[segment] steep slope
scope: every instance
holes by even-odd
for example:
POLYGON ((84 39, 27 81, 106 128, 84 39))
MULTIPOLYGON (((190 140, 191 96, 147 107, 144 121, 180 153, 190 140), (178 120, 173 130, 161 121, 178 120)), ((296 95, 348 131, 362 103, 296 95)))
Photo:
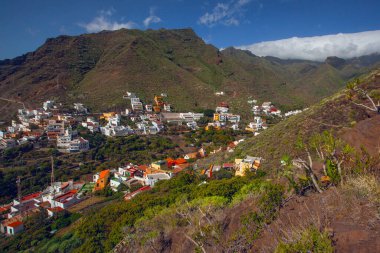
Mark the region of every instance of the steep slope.
MULTIPOLYGON (((34 239, 32 233, 3 240, 5 253, 28 249, 37 252, 53 252, 60 250, 67 252, 103 252, 107 251, 124 252, 273 252, 279 242, 288 242, 297 241, 303 232, 314 228, 317 232, 317 237, 324 234, 330 250, 320 252, 332 252, 332 246, 339 252, 377 252, 380 236, 378 214, 380 199, 380 185, 375 176, 363 171, 354 176, 348 176, 343 186, 328 187, 323 193, 308 192, 307 196, 294 195, 294 191, 287 191, 288 185, 279 170, 282 155, 303 156, 304 151, 299 151, 295 146, 300 136, 306 143, 313 133, 320 133, 325 130, 332 130, 336 136, 341 137, 354 146, 358 141, 366 145, 365 147, 373 156, 378 155, 378 145, 380 138, 377 133, 380 117, 378 113, 368 111, 352 103, 344 90, 324 100, 302 113, 285 120, 256 137, 252 137, 241 144, 232 155, 218 157, 222 163, 245 155, 262 156, 264 160, 260 171, 267 173, 250 173, 244 177, 237 177, 207 180, 193 170, 186 171, 171 179, 158 182, 153 189, 140 194, 129 201, 120 200, 101 208, 95 207, 66 230, 51 236, 50 227, 44 231, 49 235, 49 239, 34 239)), ((360 87, 368 91, 375 100, 380 99, 380 71, 378 70, 361 79, 360 87)), ((357 96, 354 101, 361 103, 368 104, 364 97, 357 96)), ((205 160, 197 165, 199 169, 213 162, 205 160)), ((379 167, 373 167, 371 172, 379 176, 379 167)), ((301 252, 316 251, 310 248, 301 252)))
MULTIPOLYGON (((289 155, 293 157, 299 155, 304 155, 304 151, 296 148, 296 141, 300 138, 306 143, 312 135, 316 133, 321 133, 326 130, 331 131, 338 137, 359 150, 361 146, 365 147, 366 151, 373 155, 378 155, 379 149, 380 137, 376 133, 379 128, 380 114, 368 110, 360 106, 356 105, 347 97, 346 90, 342 90, 334 95, 323 100, 300 114, 291 117, 266 130, 256 137, 249 138, 235 149, 235 153, 223 154, 210 157, 210 160, 205 160, 201 162, 205 164, 213 163, 224 160, 229 160, 247 155, 264 157, 265 161, 263 164, 264 170, 275 172, 280 166, 279 162, 283 155, 289 155)), ((360 86, 371 94, 376 102, 380 100, 380 70, 378 69, 373 71, 369 74, 361 77, 362 82, 360 86)), ((364 99, 358 101, 368 105, 369 101, 364 99)))
MULTIPOLYGON (((380 183, 376 177, 380 175, 380 164, 371 167, 371 171, 363 171, 356 175, 348 176, 343 186, 329 187, 321 194, 309 192, 306 196, 295 195, 290 192, 281 200, 279 205, 272 209, 273 202, 277 200, 274 187, 263 191, 257 190, 265 188, 260 180, 249 181, 248 177, 235 177, 234 182, 226 187, 227 179, 209 181, 197 191, 203 198, 198 207, 193 202, 182 202, 180 207, 173 205, 165 209, 154 209, 131 229, 126 229, 124 240, 115 248, 117 252, 192 252, 196 251, 211 252, 365 252, 377 252, 380 248, 379 240, 380 236, 379 230, 380 226, 378 217, 380 198, 380 183), (296 248, 288 248, 288 251, 274 251, 280 242, 288 244, 299 242, 304 245, 311 236, 302 237, 302 234, 311 229, 317 231, 312 238, 311 247, 303 251, 296 248), (227 204, 213 203, 221 196, 229 196, 233 194, 232 201, 227 204), (326 239, 325 243, 329 243, 330 251, 321 250, 319 238, 323 235, 326 239), (271 217, 263 223, 260 209, 265 209, 264 217, 271 217), (239 180, 247 180, 242 188, 236 191, 240 184, 239 180), (143 239, 139 241, 134 240, 135 236, 143 239), (201 215, 197 216, 198 209, 201 215), (176 224, 175 218, 179 219, 176 224), (208 191, 207 187, 213 190, 208 191)), ((286 154, 294 156, 303 156, 304 151, 297 150, 295 146, 300 136, 306 143, 312 134, 321 133, 325 130, 333 131, 336 136, 343 139, 360 151, 362 145, 375 158, 379 156, 379 148, 380 138, 377 133, 380 117, 378 113, 365 110, 352 103, 342 91, 314 106, 301 114, 288 119, 267 130, 257 137, 253 137, 242 144, 231 157, 220 157, 220 162, 226 162, 233 158, 245 155, 262 156, 264 160, 261 170, 267 173, 267 182, 280 182, 286 179, 279 174, 281 155, 286 154)), ((379 99, 380 89, 380 71, 376 71, 363 78, 360 86, 369 92, 375 99, 379 99)), ((368 104, 364 98, 356 98, 357 102, 368 104)), ((209 164, 211 160, 205 160, 201 167, 209 164)))

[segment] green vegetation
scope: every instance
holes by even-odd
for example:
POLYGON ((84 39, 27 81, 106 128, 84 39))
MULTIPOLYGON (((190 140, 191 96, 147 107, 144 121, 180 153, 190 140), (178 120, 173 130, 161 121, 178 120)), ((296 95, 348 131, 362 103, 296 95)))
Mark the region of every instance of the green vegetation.
MULTIPOLYGON (((73 223, 80 218, 81 215, 77 214, 72 214, 68 212, 64 211, 57 214, 53 217, 47 220, 47 215, 45 211, 41 210, 41 211, 29 217, 24 223, 25 232, 12 237, 6 239, 0 238, 0 248, 7 252, 29 252, 36 248, 41 246, 50 241, 54 234, 53 232, 61 228, 66 227, 73 223)), ((65 247, 60 248, 61 252, 67 252, 66 249, 72 247, 69 243, 64 243, 65 247)), ((39 252, 48 252, 42 250, 39 252)), ((54 251, 47 251, 50 252, 56 252, 54 251)))
MULTIPOLYGON (((85 153, 71 154, 56 154, 55 159, 55 175, 56 181, 66 181, 70 179, 78 180, 84 175, 112 167, 115 168, 128 162, 139 164, 145 164, 153 161, 170 157, 175 157, 179 156, 180 152, 175 144, 168 138, 160 136, 152 136, 148 137, 138 136, 131 136, 115 138, 106 138, 99 133, 93 134, 86 132, 82 132, 81 135, 88 139, 90 143, 91 150, 85 153)), ((49 184, 51 171, 50 156, 54 150, 44 151, 38 151, 32 150, 28 144, 14 149, 7 149, 1 153, 0 162, 0 203, 7 203, 17 196, 16 180, 18 175, 21 177, 22 195, 39 191, 43 189, 49 184), (22 165, 19 161, 23 161, 22 165)))
MULTIPOLYGON (((246 51, 230 48, 220 51, 215 47, 207 44, 190 29, 161 30, 149 30, 143 31, 127 29, 117 31, 76 36, 61 36, 49 39, 35 51, 15 60, 1 61, 0 92, 5 98, 20 93, 20 99, 28 103, 39 103, 47 99, 54 99, 67 105, 76 102, 83 102, 94 112, 119 109, 126 109, 127 101, 121 98, 126 90, 136 92, 144 101, 151 102, 154 94, 167 93, 169 102, 179 111, 196 110, 215 107, 218 103, 225 101, 229 103, 233 112, 249 116, 249 106, 246 102, 249 96, 253 96, 260 101, 268 100, 285 109, 303 108, 340 89, 348 79, 362 73, 379 61, 376 57, 365 57, 346 61, 344 65, 337 68, 327 63, 304 61, 281 60, 273 57, 258 57, 246 51), (60 85, 52 90, 43 89, 46 82, 57 82, 68 89, 63 90, 60 85), (215 96, 214 92, 225 90, 225 96, 215 96), (38 101, 31 99, 33 94, 39 94, 38 101), (25 87, 30 83, 36 84, 31 87, 25 87), (108 89, 103 88, 106 81, 108 89), (178 84, 181 88, 178 93, 178 84)), ((17 106, 1 106, 0 115, 1 121, 10 119, 17 106)))
POLYGON ((229 143, 234 141, 236 137, 243 133, 240 133, 242 132, 231 130, 233 129, 226 129, 218 130, 212 127, 211 127, 207 130, 203 129, 203 128, 196 131, 190 132, 185 134, 186 141, 187 143, 191 143, 198 147, 199 147, 203 144, 207 144, 211 142, 214 147, 226 146, 229 143))
POLYGON ((323 189, 332 185, 336 186, 341 185, 350 177, 359 175, 378 164, 380 158, 372 157, 362 148, 361 152, 356 150, 352 147, 340 139, 335 137, 329 130, 322 133, 312 135, 307 145, 299 138, 295 145, 306 153, 305 159, 298 157, 293 159, 287 155, 283 156, 282 162, 283 168, 282 175, 288 179, 291 187, 293 187, 296 193, 303 194, 305 189, 311 187, 321 193, 323 189), (318 173, 323 176, 318 177, 314 165, 315 161, 321 163, 322 171, 318 173))
MULTIPOLYGON (((219 229, 222 213, 232 208, 231 204, 236 205, 244 198, 238 197, 244 194, 252 193, 263 196, 257 201, 259 205, 266 214, 264 218, 265 222, 269 222, 272 218, 282 200, 282 188, 258 178, 253 174, 246 177, 236 177, 228 179, 214 180, 209 181, 205 184, 201 184, 202 179, 190 170, 168 181, 160 181, 151 191, 140 194, 130 201, 113 203, 99 210, 94 210, 83 217, 74 229, 63 236, 55 237, 49 241, 45 239, 38 243, 35 248, 37 252, 45 250, 52 253, 58 243, 63 243, 72 250, 75 246, 75 252, 102 252, 110 250, 124 238, 128 244, 138 243, 142 247, 153 241, 162 232, 162 227, 165 223, 165 228, 171 230, 180 225, 189 230, 187 235, 201 245, 203 240, 207 240, 206 234, 211 232, 213 240, 220 240, 219 229), (216 222, 211 224, 203 224, 205 220, 204 212, 216 218, 216 222), (198 219, 202 219, 202 225, 198 228, 193 228, 188 224, 194 222, 198 219), (251 189, 242 191, 245 185, 250 185, 251 189), (253 185, 261 185, 256 189, 253 185), (136 240, 132 238, 142 238, 142 240, 136 240), (125 235, 130 235, 126 240, 125 235)), ((55 223, 57 228, 65 221, 55 223)))
POLYGON ((275 251, 277 253, 291 253, 295 252, 304 253, 312 252, 319 253, 330 253, 334 252, 334 248, 333 248, 331 239, 329 237, 327 232, 321 232, 314 227, 311 227, 302 231, 301 231, 299 235, 284 242, 280 242, 275 251))
POLYGON ((242 216, 241 223, 241 227, 233 233, 232 237, 229 240, 228 249, 233 252, 249 250, 252 246, 254 241, 260 234, 265 225, 271 223, 277 216, 281 204, 282 204, 284 196, 284 191, 282 186, 265 181, 257 181, 257 180, 244 186, 240 189, 239 193, 236 194, 232 203, 236 206, 239 203, 244 200, 250 199, 254 199, 257 207, 255 211, 250 211, 246 214, 242 216))

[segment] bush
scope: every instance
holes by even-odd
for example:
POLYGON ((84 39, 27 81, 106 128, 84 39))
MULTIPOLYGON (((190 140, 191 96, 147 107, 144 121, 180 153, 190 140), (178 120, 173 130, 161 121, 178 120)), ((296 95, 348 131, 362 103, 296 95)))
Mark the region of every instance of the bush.
POLYGON ((328 236, 327 232, 321 232, 314 227, 312 227, 300 232, 298 235, 294 235, 295 238, 293 238, 286 242, 280 242, 275 251, 277 253, 291 253, 296 252, 305 253, 310 252, 319 253, 317 252, 324 253, 331 253, 335 251, 332 246, 332 242, 328 236))

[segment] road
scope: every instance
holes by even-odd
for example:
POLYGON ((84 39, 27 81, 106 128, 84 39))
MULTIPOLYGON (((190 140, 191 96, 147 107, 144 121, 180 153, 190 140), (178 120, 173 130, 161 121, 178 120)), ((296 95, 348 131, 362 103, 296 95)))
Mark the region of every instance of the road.
POLYGON ((22 102, 11 99, 7 99, 7 98, 0 97, 0 101, 1 100, 9 102, 22 104, 23 108, 24 110, 25 108, 25 104, 22 102))

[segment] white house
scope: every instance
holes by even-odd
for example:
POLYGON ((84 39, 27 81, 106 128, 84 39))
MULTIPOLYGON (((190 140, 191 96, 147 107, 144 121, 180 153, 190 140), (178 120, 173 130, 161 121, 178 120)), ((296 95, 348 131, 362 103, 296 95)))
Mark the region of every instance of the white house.
POLYGON ((117 191, 117 189, 122 182, 121 178, 118 178, 115 177, 111 178, 110 182, 110 186, 113 191, 117 191))
POLYGON ((74 109, 79 113, 85 113, 85 115, 88 111, 86 107, 81 103, 74 103, 74 109))
POLYGON ((224 107, 216 107, 216 110, 214 110, 218 113, 228 113, 229 109, 230 108, 224 107))
POLYGON ((153 106, 151 104, 147 104, 146 106, 145 104, 145 110, 148 112, 152 112, 153 110, 153 106))
POLYGON ((240 115, 232 114, 228 114, 227 117, 227 119, 229 122, 236 123, 240 122, 240 115))
POLYGON ((48 101, 43 102, 43 108, 45 111, 53 107, 54 103, 54 101, 52 101, 48 100, 48 101))
POLYGON ((167 180, 171 178, 168 174, 164 173, 157 173, 153 174, 149 174, 144 177, 144 179, 145 185, 149 185, 149 186, 153 187, 155 183, 161 180, 167 180))
POLYGON ((143 104, 140 102, 131 102, 132 110, 135 111, 142 111, 143 109, 143 104))
POLYGON ((60 208, 66 209, 71 206, 78 202, 79 202, 79 200, 76 195, 77 191, 78 190, 71 190, 71 191, 64 193, 53 198, 50 203, 52 208, 57 207, 62 207, 60 208))
POLYGON ((254 119, 254 121, 249 123, 249 128, 255 129, 257 130, 262 129, 263 123, 262 118, 258 116, 255 116, 254 119))
POLYGON ((89 150, 89 141, 88 141, 81 137, 78 138, 73 140, 69 143, 69 146, 67 150, 69 152, 80 152, 89 150))
POLYGON ((171 105, 170 104, 166 104, 165 102, 164 106, 164 110, 168 112, 171 112, 171 105))
POLYGON ((13 222, 7 225, 7 234, 12 235, 14 235, 24 230, 24 227, 22 222, 20 221, 17 221, 13 222))

